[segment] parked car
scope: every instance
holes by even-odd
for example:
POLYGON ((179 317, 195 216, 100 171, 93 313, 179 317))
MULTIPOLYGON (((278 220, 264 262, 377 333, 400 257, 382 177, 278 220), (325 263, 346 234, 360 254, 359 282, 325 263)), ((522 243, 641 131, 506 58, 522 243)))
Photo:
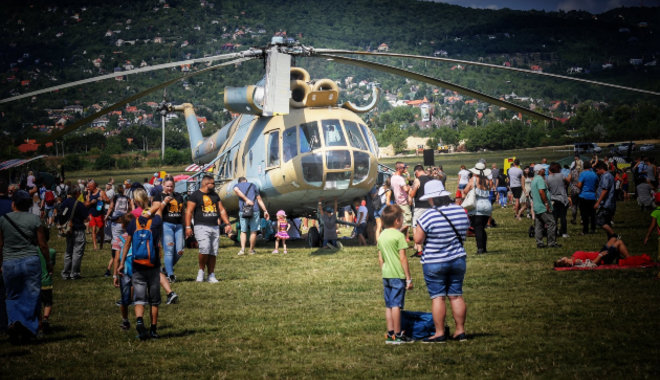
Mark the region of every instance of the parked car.
POLYGON ((622 143, 618 145, 617 149, 618 149, 620 153, 626 153, 629 151, 629 147, 633 152, 636 148, 636 144, 633 142, 628 142, 626 143, 622 143))
POLYGON ((653 151, 655 148, 654 144, 644 144, 640 146, 639 150, 643 152, 653 151))
POLYGON ((576 154, 591 153, 600 153, 602 152, 602 148, 597 145, 598 144, 592 143, 575 143, 574 146, 574 150, 576 154))

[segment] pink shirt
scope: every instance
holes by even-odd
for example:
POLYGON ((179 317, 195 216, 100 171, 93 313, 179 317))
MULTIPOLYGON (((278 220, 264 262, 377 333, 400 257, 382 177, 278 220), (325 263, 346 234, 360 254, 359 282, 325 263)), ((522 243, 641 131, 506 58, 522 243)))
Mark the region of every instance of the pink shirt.
POLYGON ((395 174, 390 178, 392 190, 394 194, 396 205, 408 205, 408 193, 404 189, 407 184, 405 179, 401 175, 395 174))

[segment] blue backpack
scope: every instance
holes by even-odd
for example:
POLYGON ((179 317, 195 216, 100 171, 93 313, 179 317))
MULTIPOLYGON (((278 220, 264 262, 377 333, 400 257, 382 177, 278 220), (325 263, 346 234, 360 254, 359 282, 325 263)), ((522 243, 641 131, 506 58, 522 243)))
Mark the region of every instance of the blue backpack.
POLYGON ((133 263, 148 267, 155 267, 157 260, 157 254, 154 250, 153 237, 151 229, 150 231, 152 220, 150 219, 144 224, 142 224, 136 219, 136 229, 132 238, 132 243, 133 263))
POLYGON ((406 336, 416 340, 431 336, 435 334, 435 326, 432 317, 432 313, 402 310, 401 313, 401 328, 404 332, 406 336))

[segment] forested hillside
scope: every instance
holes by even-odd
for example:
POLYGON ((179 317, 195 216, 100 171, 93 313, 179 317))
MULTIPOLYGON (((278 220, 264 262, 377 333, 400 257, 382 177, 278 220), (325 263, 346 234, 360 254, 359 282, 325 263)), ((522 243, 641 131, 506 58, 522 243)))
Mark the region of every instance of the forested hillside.
MULTIPOLYGON (((288 0, 218 1, 195 0, 100 2, 84 1, 11 1, 4 2, 0 59, 0 98, 101 74, 266 45, 274 34, 286 35, 307 46, 367 50, 386 49, 395 52, 473 60, 575 76, 660 91, 660 77, 655 61, 660 49, 660 8, 619 8, 597 16, 584 12, 536 12, 479 10, 432 2, 401 0, 305 1, 288 0)), ((606 139, 657 136, 660 129, 656 117, 659 106, 658 96, 634 94, 617 90, 477 68, 412 60, 378 59, 383 62, 441 78, 545 112, 564 121, 551 125, 532 123, 538 130, 523 145, 533 145, 556 139, 606 139), (628 123, 624 133, 619 123, 628 123)), ((451 134, 451 140, 479 135, 478 128, 497 128, 517 115, 480 103, 469 103, 469 97, 449 103, 450 92, 368 70, 307 58, 295 63, 308 69, 314 78, 327 77, 342 83, 342 99, 358 100, 367 92, 349 83, 377 82, 390 97, 390 103, 383 101, 377 112, 367 116, 382 143, 389 143, 387 127, 400 122, 386 115, 396 100, 427 98, 435 110, 431 130, 417 127, 414 118, 408 124, 412 131, 440 138, 451 134)), ((204 67, 200 65, 125 77, 0 105, 0 130, 17 142, 45 133, 114 102, 190 70, 204 67)), ((66 138, 71 150, 106 149, 118 153, 135 147, 126 145, 129 137, 141 148, 159 145, 158 115, 154 115, 155 104, 163 100, 163 92, 143 98, 122 112, 109 115, 102 129, 88 128, 66 138)), ((167 91, 168 101, 194 103, 199 116, 206 119, 204 134, 212 132, 230 119, 223 110, 222 93, 224 86, 240 86, 256 82, 263 74, 262 62, 252 62, 224 69, 171 86, 167 91)), ((168 122, 168 144, 177 150, 186 147, 185 129, 179 119, 168 122)), ((496 148, 487 143, 470 146, 496 148)), ((13 152, 4 147, 5 155, 13 152)))

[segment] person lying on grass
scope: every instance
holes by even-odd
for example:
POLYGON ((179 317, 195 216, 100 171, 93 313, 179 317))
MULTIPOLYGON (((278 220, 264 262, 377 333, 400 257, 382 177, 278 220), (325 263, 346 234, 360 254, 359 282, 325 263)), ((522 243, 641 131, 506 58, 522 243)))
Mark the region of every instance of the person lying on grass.
POLYGON ((563 257, 554 262, 554 267, 594 267, 598 265, 609 264, 617 264, 621 258, 626 258, 630 256, 629 252, 624 242, 616 237, 611 237, 599 252, 577 252, 573 254, 571 258, 563 257))

